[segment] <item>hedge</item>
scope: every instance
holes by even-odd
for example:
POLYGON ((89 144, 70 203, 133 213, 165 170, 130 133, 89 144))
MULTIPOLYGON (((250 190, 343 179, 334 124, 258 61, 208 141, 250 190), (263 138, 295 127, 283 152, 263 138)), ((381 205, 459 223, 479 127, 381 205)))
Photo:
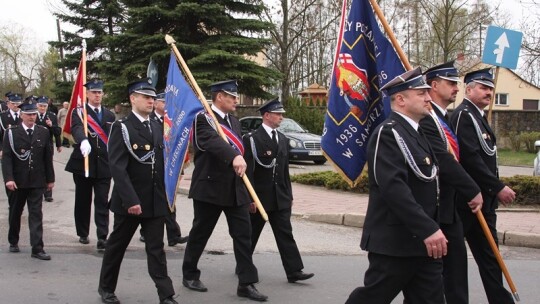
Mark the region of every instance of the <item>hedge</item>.
MULTIPOLYGON (((321 172, 317 172, 293 175, 291 177, 291 181, 304 184, 319 186, 323 186, 328 189, 332 189, 356 192, 359 193, 369 193, 369 188, 368 177, 366 173, 363 173, 358 184, 352 189, 342 178, 338 173, 331 171, 323 171, 321 172)), ((540 207, 540 176, 531 176, 518 175, 511 177, 502 177, 501 181, 516 192, 516 199, 512 205, 535 207, 540 207)))

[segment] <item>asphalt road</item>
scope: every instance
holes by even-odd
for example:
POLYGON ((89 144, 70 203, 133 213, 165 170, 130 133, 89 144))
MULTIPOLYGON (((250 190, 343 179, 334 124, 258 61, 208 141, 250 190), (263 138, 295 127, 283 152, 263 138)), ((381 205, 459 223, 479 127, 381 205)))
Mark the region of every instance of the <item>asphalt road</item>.
MULTIPOLYGON (((20 241, 21 253, 8 253, 7 230, 7 201, 5 195, 0 195, 0 203, 6 207, 0 209, 0 304, 5 303, 101 303, 96 291, 102 256, 95 251, 95 235, 90 235, 90 245, 82 245, 77 242, 73 219, 73 206, 74 188, 71 175, 62 170, 65 162, 61 159, 69 156, 69 150, 61 153, 55 162, 57 181, 54 193, 55 202, 44 204, 44 234, 45 250, 52 255, 52 261, 41 261, 31 258, 28 237, 28 226, 24 215, 20 241)), ((343 303, 354 288, 362 284, 363 274, 367 267, 366 253, 358 247, 362 230, 357 228, 311 222, 294 218, 293 225, 296 239, 304 258, 305 270, 317 274, 314 278, 302 284, 291 284, 287 283, 270 227, 265 228, 254 256, 261 280, 258 289, 269 296, 272 303, 308 303, 312 304, 343 303)), ((232 253, 232 242, 228 234, 226 222, 222 216, 201 260, 202 279, 209 289, 207 293, 192 292, 181 286, 181 264, 183 256, 183 246, 167 247, 169 272, 181 303, 247 303, 251 302, 235 295, 237 280, 234 274, 234 257, 232 253)), ((144 245, 134 238, 127 252, 121 271, 117 294, 122 303, 158 303, 156 291, 147 273, 145 260, 144 245)), ((520 294, 522 303, 540 303, 540 292, 537 287, 540 270, 540 250, 502 246, 501 251, 520 294)), ((469 256, 470 286, 470 304, 487 303, 474 261, 469 256)), ((192 202, 183 195, 177 197, 178 209, 178 220, 185 234, 189 231, 193 215, 192 202)), ((330 165, 318 166, 303 164, 292 170, 332 170, 330 165)), ((393 303, 402 303, 399 296, 393 303)), ((96 231, 93 223, 90 231, 96 231)))

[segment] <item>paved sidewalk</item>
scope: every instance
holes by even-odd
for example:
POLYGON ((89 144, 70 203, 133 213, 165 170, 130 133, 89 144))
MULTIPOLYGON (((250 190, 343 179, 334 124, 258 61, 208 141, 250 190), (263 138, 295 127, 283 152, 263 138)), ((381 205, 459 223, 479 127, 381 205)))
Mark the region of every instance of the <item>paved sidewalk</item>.
MULTIPOLYGON (((323 187, 312 186, 295 183, 293 183, 293 194, 294 198, 293 215, 298 216, 313 221, 358 227, 362 227, 368 203, 368 195, 336 190, 329 190, 323 187)), ((502 208, 498 210, 497 230, 498 228, 499 241, 501 245, 540 248, 540 210, 536 209, 522 209, 502 208)), ((190 183, 191 177, 188 172, 180 184, 180 191, 187 193, 190 183)))

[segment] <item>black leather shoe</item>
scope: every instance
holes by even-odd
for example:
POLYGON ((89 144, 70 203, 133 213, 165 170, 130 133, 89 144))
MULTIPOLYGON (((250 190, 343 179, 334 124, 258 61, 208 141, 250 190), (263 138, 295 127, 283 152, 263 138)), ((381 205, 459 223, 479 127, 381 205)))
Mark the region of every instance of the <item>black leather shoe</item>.
POLYGON ((165 299, 160 301, 160 304, 178 304, 178 302, 173 299, 173 296, 171 296, 165 299))
POLYGON ((110 304, 120 304, 120 302, 114 293, 106 291, 101 288, 99 288, 98 291, 99 294, 103 303, 110 304))
POLYGON ((178 244, 183 244, 187 242, 188 241, 188 237, 178 237, 173 239, 168 242, 168 246, 174 246, 178 244))
POLYGON ((183 285, 189 289, 196 291, 202 292, 206 292, 208 290, 203 283, 199 280, 189 280, 183 279, 182 281, 183 285))
POLYGON ((313 277, 315 275, 312 273, 305 273, 302 271, 298 271, 287 275, 288 282, 291 283, 295 283, 296 281, 300 281, 309 279, 313 277))
POLYGON ((44 201, 48 202, 52 202, 55 200, 51 197, 48 197, 44 199, 46 200, 44 201))
POLYGON ((9 252, 16 253, 20 252, 20 250, 17 244, 10 244, 9 248, 9 252))
POLYGON ((106 249, 107 241, 106 239, 98 239, 97 244, 97 250, 100 251, 104 251, 106 249))
POLYGON ((35 253, 33 253, 31 255, 31 257, 36 258, 40 260, 51 260, 51 259, 50 255, 47 254, 43 251, 35 253))
POLYGON ((89 238, 87 237, 80 237, 79 240, 80 243, 83 244, 89 244, 89 238))
POLYGON ((239 285, 237 289, 237 295, 240 297, 245 297, 250 299, 256 301, 262 302, 267 301, 268 297, 267 296, 262 294, 257 290, 253 284, 249 284, 251 285, 243 286, 239 285))
POLYGON ((141 235, 139 239, 141 243, 142 241, 144 244, 145 240, 144 236, 141 235))

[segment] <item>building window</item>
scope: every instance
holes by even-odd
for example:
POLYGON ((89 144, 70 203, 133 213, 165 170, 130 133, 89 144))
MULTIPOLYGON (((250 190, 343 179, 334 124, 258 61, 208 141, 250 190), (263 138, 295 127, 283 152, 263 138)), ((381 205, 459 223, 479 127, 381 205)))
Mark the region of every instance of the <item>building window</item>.
POLYGON ((540 110, 540 102, 539 100, 529 99, 523 99, 523 110, 540 110))
POLYGON ((497 93, 495 99, 495 105, 506 106, 508 106, 509 105, 508 94, 504 93, 497 93))

